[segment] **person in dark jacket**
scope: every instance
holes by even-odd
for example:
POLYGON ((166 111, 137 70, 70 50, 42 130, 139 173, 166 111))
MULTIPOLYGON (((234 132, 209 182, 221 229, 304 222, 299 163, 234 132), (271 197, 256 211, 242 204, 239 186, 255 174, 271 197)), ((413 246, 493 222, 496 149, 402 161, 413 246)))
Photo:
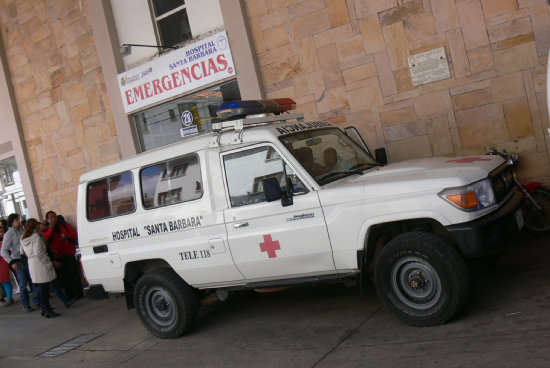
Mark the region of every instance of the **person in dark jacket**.
POLYGON ((61 264, 59 268, 55 268, 66 295, 70 299, 79 299, 83 297, 83 293, 78 262, 76 258, 76 254, 75 243, 77 239, 77 234, 75 230, 72 226, 65 222, 63 216, 58 216, 54 211, 48 211, 46 216, 50 226, 43 234, 55 260, 61 264))

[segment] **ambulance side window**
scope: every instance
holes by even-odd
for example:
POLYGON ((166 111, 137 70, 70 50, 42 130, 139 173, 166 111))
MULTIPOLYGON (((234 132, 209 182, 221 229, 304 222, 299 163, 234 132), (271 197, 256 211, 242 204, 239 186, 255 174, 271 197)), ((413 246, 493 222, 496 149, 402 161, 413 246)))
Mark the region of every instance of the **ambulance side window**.
MULTIPOLYGON (((235 207, 257 203, 265 201, 265 194, 263 188, 263 180, 274 177, 278 179, 282 190, 286 190, 286 183, 284 179, 283 161, 277 151, 269 146, 265 146, 235 153, 224 156, 224 164, 229 194, 232 207, 235 207)), ((307 191, 301 182, 291 171, 287 165, 287 173, 292 179, 293 187, 296 186, 305 189, 296 194, 302 194, 307 191)))
POLYGON ((116 175, 92 182, 87 187, 87 217, 90 221, 127 214, 135 211, 135 200, 133 176, 131 172, 127 172, 116 175))
POLYGON ((193 200, 201 198, 203 193, 201 171, 198 156, 193 154, 162 162, 143 168, 140 173, 143 205, 146 209, 150 209, 164 206, 193 200))

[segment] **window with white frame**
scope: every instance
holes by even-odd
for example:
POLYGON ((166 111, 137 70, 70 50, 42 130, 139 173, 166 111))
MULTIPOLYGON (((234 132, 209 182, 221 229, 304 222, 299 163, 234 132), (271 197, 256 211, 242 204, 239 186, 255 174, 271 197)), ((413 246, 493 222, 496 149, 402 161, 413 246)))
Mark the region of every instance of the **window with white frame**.
POLYGON ((150 0, 154 22, 160 43, 165 46, 173 46, 192 39, 191 31, 185 3, 185 0, 150 0))

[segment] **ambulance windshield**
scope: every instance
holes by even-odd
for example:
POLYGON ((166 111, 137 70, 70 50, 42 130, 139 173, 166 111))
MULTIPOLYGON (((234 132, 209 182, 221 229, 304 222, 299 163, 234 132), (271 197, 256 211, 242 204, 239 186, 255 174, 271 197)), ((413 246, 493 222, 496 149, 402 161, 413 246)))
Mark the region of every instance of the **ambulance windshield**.
POLYGON ((343 132, 336 128, 330 128, 326 129, 310 130, 283 136, 279 138, 285 146, 303 166, 319 185, 324 185, 351 175, 361 174, 366 170, 380 165, 371 155, 366 152, 343 132))

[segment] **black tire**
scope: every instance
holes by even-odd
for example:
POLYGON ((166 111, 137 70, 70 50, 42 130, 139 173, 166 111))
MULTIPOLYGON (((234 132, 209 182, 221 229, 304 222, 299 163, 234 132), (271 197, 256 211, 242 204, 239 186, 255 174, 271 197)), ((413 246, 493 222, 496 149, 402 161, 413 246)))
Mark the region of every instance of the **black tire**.
POLYGON ((416 326, 426 326, 442 324, 456 315, 463 307, 467 298, 469 289, 469 276, 464 260, 457 250, 440 238, 430 233, 424 232, 412 232, 399 235, 390 241, 383 247, 376 264, 375 271, 375 282, 378 294, 384 305, 406 323, 416 326))
POLYGON ((542 235, 550 233, 550 190, 544 187, 539 186, 530 193, 531 196, 541 208, 539 211, 527 197, 523 201, 521 207, 524 220, 524 230, 529 233, 535 235, 542 235))
POLYGON ((186 283, 171 269, 158 269, 145 273, 137 282, 134 294, 134 301, 137 313, 144 326, 154 335, 160 338, 176 338, 189 331, 194 325, 196 321, 198 305, 196 297, 192 288, 186 283))

